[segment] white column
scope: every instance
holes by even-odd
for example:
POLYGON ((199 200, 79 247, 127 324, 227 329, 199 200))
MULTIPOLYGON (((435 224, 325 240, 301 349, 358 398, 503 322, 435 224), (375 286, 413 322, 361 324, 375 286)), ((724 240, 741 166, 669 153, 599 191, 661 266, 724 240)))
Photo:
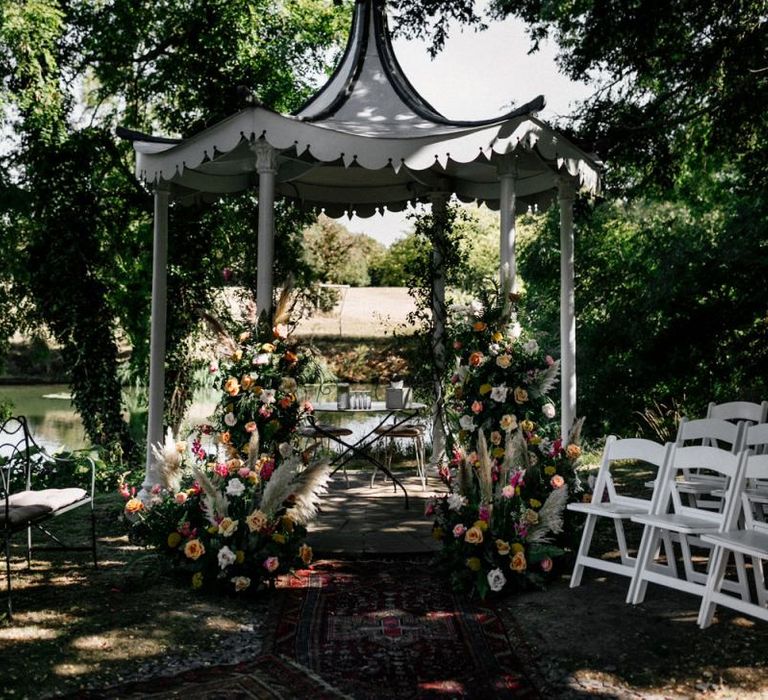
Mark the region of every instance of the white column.
POLYGON ((576 415, 576 339, 574 277, 574 240, 573 217, 574 188, 571 181, 564 178, 559 180, 558 187, 560 214, 560 271, 561 283, 560 306, 561 366, 561 427, 563 439, 567 438, 576 415))
POLYGON ((257 278, 257 317, 264 311, 271 315, 272 307, 273 283, 274 241, 274 216, 275 178, 277 171, 277 155, 275 149, 261 139, 254 146, 257 162, 257 170, 259 177, 258 203, 257 278))
POLYGON ((516 163, 513 157, 507 156, 500 163, 498 168, 500 187, 500 285, 502 289, 507 285, 509 291, 515 291, 516 283, 516 257, 515 253, 516 235, 515 215, 516 197, 515 183, 516 177, 516 163))
POLYGON ((163 441, 164 394, 164 373, 166 342, 167 282, 168 224, 169 193, 167 186, 159 185, 155 188, 154 199, 154 212, 152 278, 149 397, 147 435, 146 468, 143 490, 146 494, 157 482, 157 478, 151 446, 163 441))
MULTIPOLYGON (((443 384, 445 365, 445 329, 446 317, 445 294, 445 274, 439 241, 434 241, 432 263, 434 272, 431 303, 433 320, 433 331, 432 344, 435 364, 433 382, 433 392, 434 400, 432 418, 432 454, 431 463, 438 467, 446 461, 446 452, 445 429, 443 422, 444 406, 443 384)), ((448 193, 439 192, 429 195, 434 223, 445 222, 448 193)))

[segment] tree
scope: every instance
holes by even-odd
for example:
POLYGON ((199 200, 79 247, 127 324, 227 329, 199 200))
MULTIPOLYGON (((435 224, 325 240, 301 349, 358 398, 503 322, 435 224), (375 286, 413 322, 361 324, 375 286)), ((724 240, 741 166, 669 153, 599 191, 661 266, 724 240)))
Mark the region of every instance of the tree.
MULTIPOLYGON (((129 144, 114 141, 114 125, 187 136, 241 108, 255 93, 266 106, 287 111, 299 105, 346 33, 350 10, 315 0, 256 0, 144 2, 115 0, 109 3, 2 0, 0 32, 0 99, 13 146, 3 157, 0 221, 0 293, 14 302, 18 320, 32 325, 47 324, 62 345, 72 371, 72 393, 91 440, 134 451, 121 417, 115 333, 124 330, 134 347, 135 371, 142 377, 148 339, 150 226, 151 197, 134 178, 129 144)), ((190 335, 198 328, 197 310, 211 303, 211 287, 221 283, 221 269, 236 260, 246 280, 254 268, 253 237, 243 237, 242 226, 253 226, 256 200, 252 194, 226 199, 204 210, 173 208, 169 238, 169 353, 167 359, 169 422, 174 423, 191 395, 190 335), (231 222, 238 214, 251 214, 234 236, 231 222)), ((295 242, 306 219, 287 206, 278 224, 278 274, 301 259, 296 254, 280 258, 280 250, 297 250, 295 242)))

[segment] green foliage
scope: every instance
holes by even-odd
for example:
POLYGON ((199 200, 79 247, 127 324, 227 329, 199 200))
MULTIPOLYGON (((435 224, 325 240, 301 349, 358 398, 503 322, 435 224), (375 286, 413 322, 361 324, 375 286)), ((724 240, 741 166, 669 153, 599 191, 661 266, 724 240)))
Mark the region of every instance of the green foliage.
POLYGON ((315 278, 323 282, 335 284, 347 284, 351 286, 367 286, 371 284, 372 268, 376 264, 376 260, 384 255, 384 246, 365 234, 354 234, 337 222, 321 214, 313 224, 304 230, 303 237, 305 259, 315 278))
MULTIPOLYGON (((145 378, 148 348, 151 235, 151 199, 134 178, 130 145, 114 142, 114 124, 187 136, 239 110, 256 93, 261 101, 274 109, 291 111, 310 93, 314 80, 334 56, 349 24, 350 8, 315 0, 162 3, 128 0, 105 3, 6 0, 0 24, 0 100, 13 149, 4 153, 0 170, 0 302, 8 311, 0 321, 0 351, 15 328, 47 326, 60 344, 70 374, 74 401, 91 441, 108 446, 113 459, 141 457, 122 417, 116 336, 119 332, 132 347, 132 376, 145 378)), ((205 210, 172 207, 169 236, 169 294, 166 421, 176 426, 190 401, 196 362, 191 352, 198 330, 197 310, 212 305, 211 286, 221 285, 223 268, 236 269, 244 286, 253 287, 256 265, 252 230, 257 219, 255 198, 248 194, 224 200, 205 210)), ((276 273, 278 281, 292 271, 302 282, 312 272, 301 263, 301 230, 307 218, 285 205, 277 216, 276 273)))

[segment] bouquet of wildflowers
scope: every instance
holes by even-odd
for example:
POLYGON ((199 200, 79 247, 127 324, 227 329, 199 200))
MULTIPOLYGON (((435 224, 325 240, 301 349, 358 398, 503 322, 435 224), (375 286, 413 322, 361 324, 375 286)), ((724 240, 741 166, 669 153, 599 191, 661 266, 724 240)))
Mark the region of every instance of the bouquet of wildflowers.
POLYGON ((449 495, 429 501, 428 514, 435 517, 434 536, 443 542, 442 559, 449 569, 455 589, 486 595, 489 590, 495 592, 518 588, 535 581, 552 569, 552 558, 563 553, 556 538, 563 531, 563 511, 569 499, 575 498, 582 489, 574 468, 581 453, 579 445, 580 422, 565 442, 560 435, 555 404, 548 395, 558 379, 559 362, 544 353, 535 340, 527 335, 508 308, 476 302, 456 310, 453 332, 456 367, 447 406, 454 425, 454 442, 451 463, 441 468, 440 477, 450 487, 449 495))
POLYGON ((313 464, 300 472, 301 460, 291 454, 290 446, 282 444, 283 463, 276 470, 274 456, 259 450, 257 430, 251 433, 247 460, 226 452, 222 444, 209 453, 203 446, 200 433, 189 446, 185 441, 175 441, 169 431, 165 444, 154 449, 159 478, 148 499, 140 500, 124 486, 122 491, 126 501, 124 512, 133 540, 153 547, 168 558, 173 568, 186 574, 193 588, 214 588, 240 593, 259 590, 279 575, 298 565, 308 565, 312 558, 311 548, 304 542, 307 524, 315 515, 320 494, 325 491, 330 469, 327 463, 313 464))

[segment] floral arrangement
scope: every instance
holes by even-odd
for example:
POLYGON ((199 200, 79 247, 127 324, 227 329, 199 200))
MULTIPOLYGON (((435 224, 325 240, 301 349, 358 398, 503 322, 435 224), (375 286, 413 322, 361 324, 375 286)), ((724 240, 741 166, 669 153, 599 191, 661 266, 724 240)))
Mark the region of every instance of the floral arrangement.
POLYGON ((192 588, 224 588, 238 593, 258 590, 295 565, 309 565, 313 554, 305 542, 307 523, 315 516, 319 495, 325 492, 330 469, 327 463, 306 464, 305 455, 297 456, 290 442, 302 417, 314 410, 309 402, 298 400, 298 381, 313 363, 313 356, 290 341, 288 330, 290 288, 286 286, 276 306, 273 325, 251 314, 247 328, 234 338, 215 317, 204 317, 216 333, 223 358, 210 364, 222 393, 210 425, 200 426, 190 444, 167 435, 164 445, 152 446, 158 483, 138 499, 134 489, 120 488, 126 501, 124 511, 133 540, 158 549, 175 568, 189 575, 192 588), (202 445, 206 435, 210 444, 202 445))
POLYGON ((309 401, 300 401, 298 394, 298 380, 312 367, 314 360, 312 353, 291 341, 287 324, 290 289, 285 289, 276 308, 273 326, 251 319, 249 327, 241 332, 235 341, 214 318, 206 317, 216 331, 223 357, 221 362, 211 362, 210 371, 218 375, 217 385, 223 393, 214 416, 214 427, 218 431, 219 439, 233 455, 246 456, 250 439, 254 432, 259 432, 262 451, 271 453, 279 463, 282 458, 276 446, 290 441, 300 421, 314 409, 309 401))
POLYGON ((453 424, 454 441, 451 462, 439 471, 451 493, 429 500, 426 514, 435 518, 433 535, 444 543, 440 558, 449 571, 454 588, 484 597, 489 593, 516 589, 540 582, 553 566, 553 558, 564 553, 557 536, 562 537, 564 509, 569 499, 575 499, 582 489, 574 468, 581 454, 579 421, 566 441, 560 436, 555 403, 547 396, 558 380, 559 362, 543 352, 536 340, 527 335, 508 306, 476 301, 465 307, 454 307, 453 330, 456 370, 452 377, 447 409, 453 424))
POLYGON ((247 460, 236 456, 221 443, 210 453, 202 446, 202 430, 191 443, 175 440, 169 430, 164 445, 153 448, 159 471, 159 482, 143 500, 136 497, 135 490, 122 487, 122 494, 126 500, 124 512, 133 540, 155 548, 170 562, 173 568, 186 574, 192 587, 225 590, 236 593, 255 592, 295 566, 310 565, 313 550, 304 542, 307 523, 316 515, 318 498, 325 490, 330 470, 327 463, 316 463, 301 471, 303 464, 286 443, 279 447, 284 460, 277 470, 273 455, 259 451, 258 430, 250 434, 247 460))

